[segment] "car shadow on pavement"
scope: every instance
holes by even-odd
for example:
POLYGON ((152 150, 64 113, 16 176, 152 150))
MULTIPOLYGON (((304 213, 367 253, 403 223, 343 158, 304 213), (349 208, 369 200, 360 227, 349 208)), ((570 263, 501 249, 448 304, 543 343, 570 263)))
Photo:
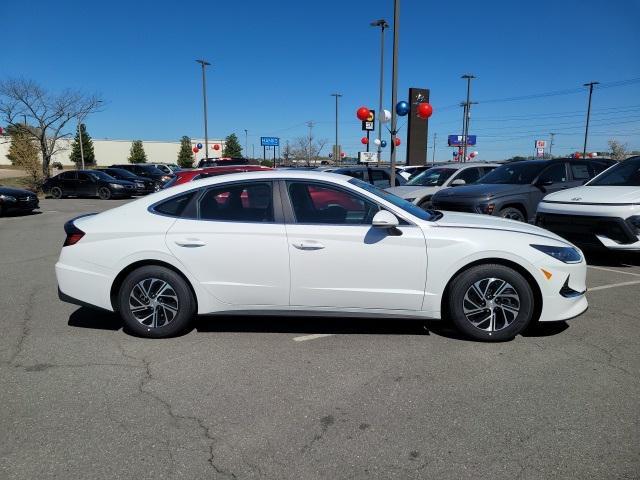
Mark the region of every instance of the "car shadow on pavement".
POLYGON ((588 265, 607 267, 627 267, 640 266, 640 255, 636 252, 609 251, 605 249, 585 249, 584 252, 588 265))
POLYGON ((23 211, 9 211, 3 214, 0 214, 0 218, 21 217, 25 217, 39 215, 43 213, 40 211, 31 211, 27 212, 23 211))
POLYGON ((123 328, 123 322, 117 314, 111 312, 84 307, 80 307, 71 314, 68 321, 68 326, 91 329, 98 329, 116 331, 123 328))

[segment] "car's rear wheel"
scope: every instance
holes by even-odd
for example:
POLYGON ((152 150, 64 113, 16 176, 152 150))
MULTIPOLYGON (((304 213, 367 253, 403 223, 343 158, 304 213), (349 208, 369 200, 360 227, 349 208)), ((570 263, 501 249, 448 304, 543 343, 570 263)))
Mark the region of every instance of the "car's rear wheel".
POLYGON ((100 187, 97 192, 100 199, 105 200, 107 200, 111 198, 112 194, 110 189, 106 187, 100 187))
POLYGON ((520 273, 509 267, 497 264, 488 264, 475 266, 461 273, 452 280, 449 292, 448 305, 453 322, 460 331, 476 340, 495 341, 510 340, 523 331, 530 323, 533 315, 535 302, 532 290, 528 282, 520 273))
POLYGON ((500 210, 499 215, 503 218, 524 222, 526 221, 525 216, 521 210, 517 208, 513 207, 507 207, 500 210))
POLYGON ((122 284, 118 296, 118 310, 128 329, 134 333, 145 337, 158 338, 174 336, 184 331, 191 322, 196 312, 196 304, 191 291, 185 280, 177 273, 167 268, 159 266, 146 266, 138 269, 129 274, 122 284))
POLYGON ((56 199, 60 199, 63 197, 63 193, 61 188, 59 187, 52 187, 50 191, 52 198, 56 199))

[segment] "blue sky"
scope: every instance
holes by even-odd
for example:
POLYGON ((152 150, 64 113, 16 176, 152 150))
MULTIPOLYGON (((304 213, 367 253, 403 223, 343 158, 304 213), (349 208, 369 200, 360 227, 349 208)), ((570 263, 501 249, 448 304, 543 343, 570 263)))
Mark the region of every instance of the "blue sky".
MULTIPOLYGON (((161 1, 55 2, 36 0, 28 5, 10 1, 2 7, 3 44, 0 66, 0 77, 19 76, 33 78, 52 90, 70 87, 99 92, 107 102, 105 110, 90 117, 86 123, 94 138, 177 140, 182 135, 198 137, 203 135, 200 69, 193 59, 206 57, 213 65, 208 71, 209 137, 219 137, 235 132, 244 144, 244 129, 249 129, 249 151, 254 143, 258 152, 259 135, 276 135, 291 140, 307 133, 306 120, 316 121, 315 134, 334 142, 334 91, 342 92, 340 132, 342 148, 352 155, 360 148, 361 131, 354 111, 362 105, 377 107, 379 60, 379 30, 368 26, 376 18, 392 20, 393 0, 244 1, 174 2, 161 1)), ((399 100, 406 97, 409 86, 430 88, 434 111, 429 130, 438 134, 436 157, 450 159, 452 150, 443 144, 447 134, 458 134, 462 113, 457 105, 466 94, 461 74, 469 71, 478 77, 473 84, 472 134, 477 134, 480 159, 500 159, 516 154, 532 154, 534 138, 547 138, 549 132, 557 132, 554 154, 581 150, 587 91, 516 101, 495 100, 540 93, 578 89, 591 79, 607 83, 640 78, 640 2, 636 0, 435 1, 431 0, 402 0, 399 49, 399 100)), ((595 90, 589 150, 605 150, 608 138, 616 138, 640 150, 640 82, 595 90)), ((387 87, 391 78, 391 30, 387 35, 387 87)), ((391 92, 386 88, 385 103, 389 108, 391 92)))

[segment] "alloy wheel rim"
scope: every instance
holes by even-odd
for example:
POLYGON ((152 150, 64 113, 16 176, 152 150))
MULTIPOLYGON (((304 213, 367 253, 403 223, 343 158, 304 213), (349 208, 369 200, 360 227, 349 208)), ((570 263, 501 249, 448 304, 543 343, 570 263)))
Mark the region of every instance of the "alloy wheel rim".
POLYGON ((104 187, 102 187, 99 192, 99 196, 102 198, 108 198, 110 197, 110 193, 109 190, 104 187))
POLYGON ((519 221, 524 221, 524 218, 521 213, 517 212, 511 212, 513 213, 508 213, 503 216, 503 218, 519 221))
POLYGON ((515 288, 509 283, 502 279, 492 277, 482 279, 473 283, 467 290, 463 299, 463 311, 466 318, 475 328, 489 332, 495 332, 505 329, 515 321, 520 311, 521 304, 519 296, 515 288))
POLYGON ((55 198, 60 198, 62 195, 62 191, 58 187, 54 187, 52 190, 52 196, 55 198))
POLYGON ((146 278, 137 283, 132 289, 129 298, 129 309, 134 318, 141 324, 146 327, 153 328, 157 328, 165 326, 172 322, 177 316, 179 307, 179 302, 177 294, 172 286, 166 281, 156 278, 146 278))

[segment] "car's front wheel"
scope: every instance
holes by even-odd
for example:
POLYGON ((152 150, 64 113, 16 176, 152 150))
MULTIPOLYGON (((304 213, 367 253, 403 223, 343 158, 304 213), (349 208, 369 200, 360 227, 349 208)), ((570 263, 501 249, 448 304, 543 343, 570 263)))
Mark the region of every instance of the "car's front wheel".
POLYGON ((126 278, 120 288, 118 296, 118 310, 126 326, 132 332, 138 335, 153 338, 160 338, 174 336, 184 331, 191 322, 196 312, 196 304, 191 291, 185 280, 177 273, 167 268, 159 266, 146 266, 133 271, 126 278))
POLYGON ((55 199, 60 199, 63 197, 63 193, 61 188, 59 187, 52 187, 50 191, 51 197, 55 199))
POLYGON ((525 278, 517 271, 504 265, 493 264, 475 266, 461 273, 453 279, 449 291, 448 306, 452 321, 461 332, 477 340, 494 341, 510 340, 523 331, 529 324, 533 316, 535 301, 531 287, 525 278))
POLYGON ((100 199, 105 200, 107 200, 111 198, 112 194, 110 189, 106 187, 100 187, 97 192, 100 199))
POLYGON ((525 216, 521 210, 517 208, 513 207, 507 207, 500 210, 499 215, 503 218, 509 219, 522 222, 526 222, 525 216))

